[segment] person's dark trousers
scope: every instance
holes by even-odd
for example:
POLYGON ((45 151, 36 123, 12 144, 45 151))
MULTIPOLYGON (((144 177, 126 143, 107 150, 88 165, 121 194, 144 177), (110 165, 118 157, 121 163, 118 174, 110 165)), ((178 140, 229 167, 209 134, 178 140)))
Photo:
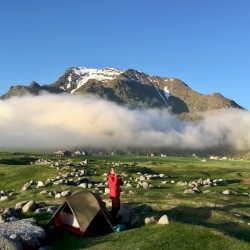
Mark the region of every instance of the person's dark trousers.
POLYGON ((114 219, 116 217, 118 212, 120 208, 120 198, 118 197, 111 197, 112 205, 112 207, 111 214, 114 219))

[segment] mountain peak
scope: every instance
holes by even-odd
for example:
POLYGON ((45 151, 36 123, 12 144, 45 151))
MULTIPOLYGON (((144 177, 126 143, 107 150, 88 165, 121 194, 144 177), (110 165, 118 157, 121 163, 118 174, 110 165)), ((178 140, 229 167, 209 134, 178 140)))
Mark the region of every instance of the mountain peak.
POLYGON ((74 81, 75 86, 76 85, 74 89, 71 89, 72 94, 74 92, 81 87, 88 81, 92 79, 93 80, 99 81, 101 82, 105 82, 109 80, 112 80, 117 76, 124 72, 123 71, 113 68, 108 67, 108 68, 101 69, 97 69, 82 67, 78 67, 74 68, 71 68, 71 74, 70 72, 67 79, 68 81, 68 85, 67 83, 66 89, 68 89, 72 88, 72 84, 70 84, 74 81))
POLYGON ((31 82, 29 87, 32 88, 41 88, 41 87, 37 82, 33 81, 31 82))
POLYGON ((165 77, 153 76, 144 73, 135 69, 121 70, 115 68, 109 67, 101 69, 97 69, 82 67, 71 67, 56 81, 52 84, 40 86, 39 84, 33 81, 29 86, 14 86, 0 99, 5 99, 14 96, 20 96, 28 94, 39 95, 42 90, 52 93, 64 93, 84 95, 87 94, 98 95, 98 96, 120 104, 129 105, 130 107, 149 108, 159 108, 171 110, 174 114, 201 112, 211 110, 226 108, 232 108, 243 109, 238 104, 218 93, 210 95, 204 95, 194 91, 187 85, 179 79, 165 77))

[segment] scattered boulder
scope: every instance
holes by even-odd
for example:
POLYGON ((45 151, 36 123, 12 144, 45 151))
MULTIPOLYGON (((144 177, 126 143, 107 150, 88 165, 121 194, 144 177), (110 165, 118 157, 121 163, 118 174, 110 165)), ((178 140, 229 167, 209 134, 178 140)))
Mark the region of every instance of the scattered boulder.
POLYGON ((68 190, 61 192, 61 196, 63 197, 67 197, 71 195, 71 192, 68 190))
POLYGON ((201 193, 201 191, 196 185, 193 189, 193 191, 198 192, 196 193, 201 193))
POLYGON ((45 186, 44 182, 40 181, 39 182, 38 180, 37 185, 38 188, 43 187, 45 186))
POLYGON ((44 202, 38 202, 36 204, 38 209, 39 208, 43 208, 47 206, 48 205, 44 202))
POLYGON ((16 210, 21 210, 24 205, 28 203, 28 201, 21 201, 17 203, 15 207, 16 210))
POLYGON ((43 195, 47 194, 47 190, 44 190, 42 191, 38 194, 43 195))
POLYGON ((149 188, 149 183, 145 182, 143 182, 142 185, 142 187, 146 189, 149 188))
POLYGON ((3 201, 8 199, 8 196, 1 196, 0 199, 0 201, 3 201))
POLYGON ((207 194, 205 193, 211 193, 211 190, 205 190, 203 193, 207 194))
POLYGON ((109 194, 110 190, 109 188, 105 188, 104 191, 105 194, 109 194))
POLYGON ((154 216, 150 217, 146 217, 144 220, 144 223, 147 224, 154 223, 156 221, 154 216))
POLYGON ((25 191, 32 188, 32 184, 31 183, 27 183, 22 187, 22 191, 25 191))
POLYGON ((26 213, 27 212, 35 211, 36 210, 36 206, 37 206, 35 201, 33 200, 32 200, 28 202, 22 207, 22 212, 26 213))
POLYGON ((56 212, 57 208, 57 206, 49 206, 47 210, 47 213, 52 214, 54 214, 56 212))
POLYGON ((61 193, 57 193, 55 196, 55 198, 61 198, 61 196, 62 198, 61 193))
POLYGON ((48 210, 45 208, 39 208, 35 210, 35 213, 38 214, 43 214, 48 210))
POLYGON ((181 186, 187 186, 187 182, 180 181, 176 183, 176 185, 181 186))
POLYGON ((233 190, 227 189, 228 190, 224 190, 222 193, 222 194, 227 195, 237 195, 238 193, 237 192, 233 190))
POLYGON ((87 183, 82 183, 77 186, 84 188, 85 190, 87 187, 87 183))
POLYGON ((184 192, 184 194, 192 195, 196 193, 195 192, 193 189, 186 189, 184 192))
POLYGON ((158 224, 163 224, 161 225, 169 224, 169 220, 167 215, 164 215, 159 219, 158 224))

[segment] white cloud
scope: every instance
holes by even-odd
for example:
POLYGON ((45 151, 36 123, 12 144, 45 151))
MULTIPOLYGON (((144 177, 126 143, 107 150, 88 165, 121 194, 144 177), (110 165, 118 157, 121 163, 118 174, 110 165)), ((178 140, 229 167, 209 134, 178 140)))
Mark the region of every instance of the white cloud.
POLYGON ((178 120, 176 116, 172 115, 167 111, 147 110, 132 110, 101 99, 90 97, 63 95, 47 95, 37 96, 39 97, 28 96, 20 98, 12 98, 4 101, 0 101, 0 148, 5 149, 17 148, 30 149, 58 149, 69 148, 77 146, 106 147, 167 147, 197 149, 203 149, 216 146, 229 144, 237 149, 250 149, 250 114, 248 111, 236 110, 223 110, 223 112, 215 112, 204 115, 203 120, 199 123, 195 123, 178 120))

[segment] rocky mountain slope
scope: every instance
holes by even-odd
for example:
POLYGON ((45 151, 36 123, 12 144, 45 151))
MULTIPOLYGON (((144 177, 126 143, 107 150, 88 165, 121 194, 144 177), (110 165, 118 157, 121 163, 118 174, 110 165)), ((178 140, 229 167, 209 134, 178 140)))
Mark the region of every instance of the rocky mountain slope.
POLYGON ((12 86, 7 93, 0 97, 4 99, 14 96, 22 96, 27 94, 38 95, 43 91, 51 93, 68 93, 74 95, 97 95, 108 100, 121 104, 128 105, 133 108, 135 107, 150 108, 166 108, 177 114, 191 114, 198 111, 208 111, 226 108, 231 108, 244 109, 232 100, 226 98, 220 94, 216 93, 209 95, 205 95, 194 91, 182 81, 177 79, 164 77, 151 76, 136 70, 129 69, 124 71, 112 68, 96 69, 90 69, 82 67, 72 67, 67 70, 57 81, 51 84, 41 86, 37 83, 33 82, 28 86, 12 86))

